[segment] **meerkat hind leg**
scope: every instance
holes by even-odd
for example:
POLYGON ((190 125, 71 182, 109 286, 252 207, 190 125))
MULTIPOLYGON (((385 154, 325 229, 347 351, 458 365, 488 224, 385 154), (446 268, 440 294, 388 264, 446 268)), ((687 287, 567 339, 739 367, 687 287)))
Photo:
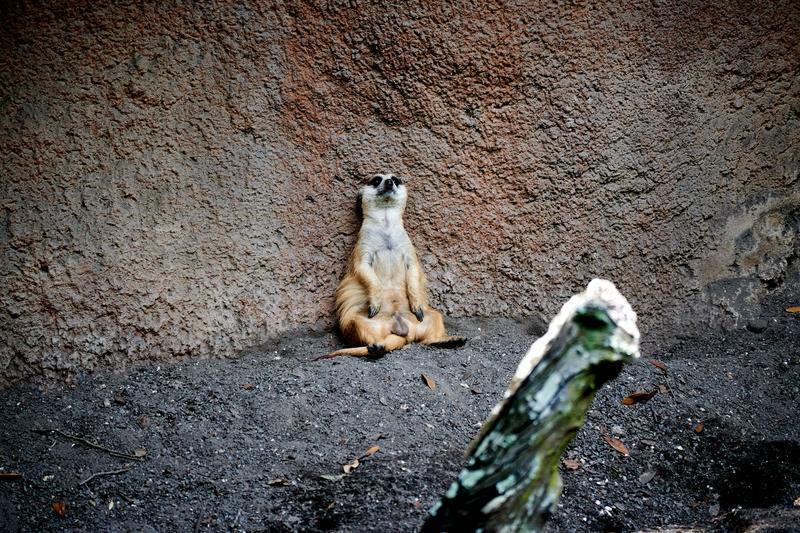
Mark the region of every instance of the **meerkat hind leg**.
POLYGON ((424 323, 425 329, 420 339, 421 343, 428 346, 440 348, 455 348, 463 346, 466 342, 466 338, 458 336, 447 336, 442 313, 431 308, 427 308, 424 323))
POLYGON ((367 348, 369 352, 369 356, 376 358, 381 357, 385 354, 403 347, 407 342, 406 337, 394 334, 391 334, 379 342, 368 345, 367 348))
POLYGON ((377 359, 392 351, 396 350, 404 346, 408 342, 405 337, 394 334, 391 334, 382 340, 377 342, 371 343, 366 346, 341 349, 319 357, 313 360, 320 360, 329 359, 341 356, 368 357, 368 358, 377 359))
POLYGON ((456 348, 464 346, 467 340, 465 337, 457 336, 448 336, 443 338, 430 340, 431 341, 423 341, 424 345, 433 347, 438 348, 456 348))

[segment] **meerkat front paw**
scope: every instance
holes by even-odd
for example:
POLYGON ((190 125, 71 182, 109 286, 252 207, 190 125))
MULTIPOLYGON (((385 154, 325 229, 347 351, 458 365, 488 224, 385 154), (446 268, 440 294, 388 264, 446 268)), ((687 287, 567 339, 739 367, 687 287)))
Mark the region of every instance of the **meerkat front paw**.
POLYGON ((412 307, 411 310, 412 312, 418 320, 418 321, 422 322, 424 318, 424 312, 422 307, 418 307, 412 307))

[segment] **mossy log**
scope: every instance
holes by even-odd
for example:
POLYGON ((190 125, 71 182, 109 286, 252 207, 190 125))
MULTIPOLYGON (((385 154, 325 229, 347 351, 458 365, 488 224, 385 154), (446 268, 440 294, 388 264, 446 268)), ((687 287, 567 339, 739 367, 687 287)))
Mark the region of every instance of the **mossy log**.
POLYGON ((539 532, 554 509, 562 487, 558 467, 562 452, 584 422, 588 408, 599 387, 619 373, 623 364, 638 357, 639 332, 636 326, 636 314, 610 281, 592 280, 585 292, 570 299, 551 323, 547 333, 535 342, 521 362, 501 403, 495 408, 473 443, 466 465, 440 501, 432 508, 422 529, 423 533, 502 532, 539 532))

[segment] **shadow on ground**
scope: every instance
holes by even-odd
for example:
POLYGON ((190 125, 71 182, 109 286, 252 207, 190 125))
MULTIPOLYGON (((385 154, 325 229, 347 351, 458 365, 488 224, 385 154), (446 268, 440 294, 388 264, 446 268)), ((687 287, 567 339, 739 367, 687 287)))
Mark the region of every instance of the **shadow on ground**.
MULTIPOLYGON (((376 361, 343 358, 331 361, 311 361, 339 345, 335 335, 298 330, 233 360, 195 360, 136 368, 124 374, 97 374, 71 387, 19 386, 0 392, 2 470, 21 474, 21 479, 0 481, 0 522, 10 531, 76 530, 99 531, 414 531, 461 466, 463 450, 506 386, 518 362, 536 336, 535 325, 499 319, 452 320, 449 329, 472 340, 461 350, 437 350, 415 345, 376 361), (51 428, 135 457, 119 457, 55 433, 34 433, 51 428), (343 466, 360 457, 359 465, 343 477, 343 466), (63 518, 52 509, 53 502, 64 502, 63 518), (423 373, 437 383, 434 391, 421 379, 423 373)), ((709 333, 705 336, 643 346, 643 357, 599 392, 587 422, 565 454, 574 469, 563 466, 564 492, 550 531, 620 531, 658 529, 677 524, 720 530, 747 530, 748 524, 770 522, 774 531, 794 531, 798 513, 792 502, 800 496, 800 431, 797 412, 800 398, 800 320, 778 310, 765 332, 709 333), (620 399, 637 390, 660 390, 649 402, 625 407, 620 399), (607 444, 605 435, 621 440, 631 453, 626 457, 607 444), (653 358, 665 363, 666 372, 649 362, 653 358)))

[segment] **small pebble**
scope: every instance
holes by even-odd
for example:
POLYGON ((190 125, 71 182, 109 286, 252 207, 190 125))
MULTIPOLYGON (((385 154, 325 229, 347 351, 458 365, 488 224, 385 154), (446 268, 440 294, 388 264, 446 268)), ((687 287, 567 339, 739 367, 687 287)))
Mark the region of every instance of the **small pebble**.
POLYGON ((759 318, 757 319, 753 319, 748 322, 746 326, 747 330, 748 330, 754 333, 761 333, 765 331, 768 326, 768 322, 764 319, 759 318))

